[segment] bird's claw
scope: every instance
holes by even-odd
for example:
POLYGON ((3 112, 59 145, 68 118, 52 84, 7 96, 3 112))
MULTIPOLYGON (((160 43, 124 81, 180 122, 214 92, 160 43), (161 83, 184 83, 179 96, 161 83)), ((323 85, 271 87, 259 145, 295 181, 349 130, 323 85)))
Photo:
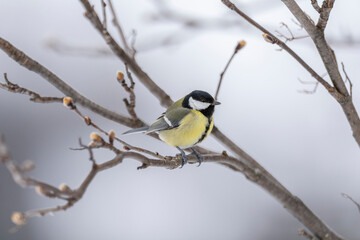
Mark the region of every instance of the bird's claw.
POLYGON ((195 154, 199 161, 198 168, 200 166, 203 160, 203 156, 197 151, 193 148, 191 148, 192 152, 195 154))
POLYGON ((180 167, 181 169, 187 162, 187 158, 185 153, 182 149, 178 148, 178 149, 181 153, 182 159, 182 163, 180 167))

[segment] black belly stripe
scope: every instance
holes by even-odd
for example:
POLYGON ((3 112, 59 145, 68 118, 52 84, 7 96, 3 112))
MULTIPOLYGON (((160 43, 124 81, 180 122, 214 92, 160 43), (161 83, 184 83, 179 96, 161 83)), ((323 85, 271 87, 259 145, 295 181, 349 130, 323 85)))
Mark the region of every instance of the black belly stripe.
POLYGON ((200 138, 194 145, 195 145, 203 141, 207 134, 210 128, 211 122, 211 118, 208 118, 208 123, 204 132, 200 138))

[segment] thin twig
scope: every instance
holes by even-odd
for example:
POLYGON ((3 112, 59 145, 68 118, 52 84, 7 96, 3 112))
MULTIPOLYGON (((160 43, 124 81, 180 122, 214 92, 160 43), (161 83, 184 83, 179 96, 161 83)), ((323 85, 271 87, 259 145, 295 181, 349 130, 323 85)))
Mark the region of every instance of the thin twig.
POLYGON ((96 57, 112 57, 113 55, 112 51, 107 48, 101 46, 97 46, 83 45, 85 44, 78 45, 71 43, 72 44, 67 43, 64 41, 57 38, 50 38, 52 39, 47 39, 44 43, 45 47, 57 53, 62 54, 74 56, 96 57))
POLYGON ((264 33, 263 36, 266 41, 271 43, 273 44, 277 44, 278 46, 286 51, 297 61, 318 81, 327 89, 329 93, 337 99, 342 98, 343 98, 343 96, 337 92, 335 88, 333 87, 328 83, 318 74, 299 56, 290 48, 283 42, 272 34, 262 26, 248 16, 234 5, 231 1, 227 0, 221 0, 228 8, 234 11, 239 15, 242 17, 252 25, 264 33))
MULTIPOLYGON (((31 96, 33 97, 29 100, 39 103, 44 103, 63 102, 63 98, 51 97, 42 97, 37 93, 33 91, 23 88, 18 85, 13 83, 8 80, 6 73, 5 72, 4 77, 7 85, 0 83, 0 87, 12 92, 16 93, 20 93, 31 96)), ((126 150, 133 150, 139 152, 145 153, 151 156, 162 159, 167 158, 156 152, 154 152, 131 145, 124 141, 116 137, 114 139, 122 144, 126 146, 126 150)), ((105 135, 109 136, 109 132, 107 132, 97 125, 87 116, 83 115, 79 109, 77 108, 75 104, 72 104, 71 110, 72 110, 79 116, 83 119, 86 124, 93 127, 105 135)), ((134 83, 130 73, 129 74, 131 83, 130 88, 133 88, 135 83, 134 83)), ((92 152, 90 152, 90 160, 93 161, 92 152)), ((80 140, 80 146, 84 147, 80 140)))
POLYGON ((296 39, 301 39, 309 37, 308 35, 301 36, 297 36, 295 37, 291 30, 288 26, 288 25, 283 22, 279 23, 281 24, 280 27, 285 27, 288 32, 291 36, 292 37, 288 37, 281 33, 282 32, 276 31, 275 31, 278 35, 278 36, 283 38, 285 39, 285 43, 289 41, 298 40, 296 39))
POLYGON ((217 100, 220 88, 222 83, 223 77, 229 66, 234 57, 237 53, 240 50, 245 46, 246 42, 243 40, 239 42, 238 42, 232 54, 225 67, 223 71, 221 72, 220 77, 216 91, 214 99, 217 100))
MULTIPOLYGON (((251 24, 263 32, 264 32, 263 36, 265 40, 273 44, 276 44, 285 50, 299 62, 310 74, 326 88, 330 95, 335 98, 342 108, 352 130, 354 138, 360 148, 360 118, 349 94, 339 71, 338 66, 334 52, 329 46, 326 41, 323 32, 317 28, 314 24, 294 0, 282 0, 288 8, 304 28, 312 39, 321 57, 330 78, 334 86, 332 86, 320 76, 302 59, 291 49, 284 43, 277 38, 256 22, 241 11, 229 0, 222 0, 223 3, 229 8, 237 13, 251 24)), ((329 7, 333 5, 330 3, 329 7)))
MULTIPOLYGON (((163 159, 151 159, 135 152, 122 152, 111 144, 103 140, 102 146, 97 147, 108 149, 114 152, 117 155, 112 159, 100 164, 97 164, 92 155, 92 147, 85 146, 80 141, 81 149, 83 150, 88 149, 92 163, 92 168, 77 189, 71 190, 67 185, 63 184, 58 188, 30 178, 25 178, 14 161, 10 157, 9 152, 1 134, 0 135, 0 159, 8 168, 14 179, 18 183, 23 187, 36 186, 36 190, 38 194, 53 198, 58 198, 66 201, 65 204, 51 208, 40 209, 36 210, 30 210, 23 213, 16 212, 15 214, 20 215, 21 221, 15 219, 14 223, 18 224, 17 229, 26 222, 26 219, 37 216, 43 216, 47 214, 52 214, 59 211, 64 211, 71 207, 82 198, 88 187, 98 173, 105 170, 116 166, 121 163, 122 163, 123 159, 130 158, 139 161, 142 165, 137 168, 139 169, 147 168, 151 166, 156 167, 162 167, 172 169, 179 167, 182 162, 181 156, 165 158, 163 159)), ((257 177, 255 172, 239 162, 235 158, 231 157, 226 154, 220 154, 216 155, 204 155, 203 162, 217 162, 226 165, 243 172, 249 179, 253 179, 257 177)), ((196 156, 192 155, 187 156, 189 163, 196 163, 198 160, 196 156)))
POLYGON ((125 50, 127 54, 129 54, 133 58, 135 53, 134 49, 130 48, 128 44, 124 33, 119 21, 111 0, 108 0, 108 2, 113 18, 112 22, 116 28, 119 34, 125 50))
POLYGON ((352 82, 347 74, 346 70, 345 72, 345 67, 343 62, 341 62, 343 72, 344 72, 346 78, 345 83, 348 81, 349 83, 349 87, 350 95, 352 98, 352 89, 353 85, 352 82))
POLYGON ((321 9, 317 1, 318 0, 311 0, 311 3, 314 9, 319 13, 321 12, 321 9))
POLYGON ((106 6, 107 6, 104 0, 101 0, 101 3, 103 15, 103 25, 106 30, 107 28, 107 21, 106 10, 106 6))
POLYGON ((315 81, 315 82, 308 81, 304 81, 299 78, 298 77, 298 81, 303 84, 306 85, 314 85, 314 88, 311 90, 298 90, 299 93, 312 94, 316 93, 317 87, 318 89, 319 82, 315 81))
POLYGON ((62 92, 63 92, 65 96, 69 96, 73 98, 75 102, 106 118, 119 122, 127 126, 132 127, 140 127, 145 125, 141 120, 135 121, 131 118, 126 117, 122 115, 109 110, 93 102, 84 96, 79 93, 74 89, 49 70, 42 65, 35 61, 17 48, 7 41, 0 37, 0 48, 6 53, 14 60, 19 63, 24 67, 40 75, 62 92))
POLYGON ((136 102, 135 101, 136 97, 134 91, 135 82, 134 81, 126 63, 125 64, 126 72, 128 77, 130 81, 130 86, 127 84, 125 79, 123 75, 123 73, 118 73, 118 75, 117 79, 121 84, 125 91, 128 92, 129 96, 129 100, 126 98, 123 99, 124 102, 129 114, 134 120, 138 119, 137 115, 135 111, 136 102))
MULTIPOLYGON (((310 21, 308 17, 304 12, 299 6, 295 0, 281 0, 301 24, 307 32, 313 41, 323 62, 324 66, 333 85, 335 90, 334 95, 333 95, 341 107, 344 113, 351 128, 353 137, 360 148, 360 119, 354 104, 343 79, 341 75, 334 51, 331 48, 325 39, 324 30, 314 25, 314 23, 310 21)), ((327 0, 326 5, 328 13, 331 9, 333 5, 334 1, 332 0, 327 0)), ((324 28, 326 24, 322 24, 324 28)))
POLYGON ((351 201, 355 204, 358 209, 358 210, 360 214, 360 204, 353 199, 353 198, 348 195, 344 193, 340 194, 345 198, 349 199, 351 201))
POLYGON ((1 88, 14 93, 18 93, 27 95, 31 96, 30 101, 41 103, 45 103, 62 102, 62 98, 56 97, 41 97, 39 94, 24 88, 20 87, 19 85, 15 84, 8 80, 7 73, 4 73, 4 77, 6 84, 0 83, 0 86, 1 88))
MULTIPOLYGON (((162 155, 157 152, 150 151, 142 148, 131 145, 128 143, 118 138, 119 137, 114 137, 114 139, 125 146, 124 149, 128 151, 131 150, 147 154, 156 158, 163 159, 165 159, 168 158, 162 155)), ((89 117, 85 116, 80 112, 78 108, 74 107, 74 108, 69 109, 72 110, 76 113, 83 119, 86 124, 93 127, 102 133, 109 137, 110 137, 109 130, 108 132, 104 130, 93 122, 89 117)), ((81 141, 80 144, 82 147, 81 141)))
POLYGON ((88 0, 80 0, 86 10, 85 15, 90 21, 95 29, 99 32, 116 56, 118 56, 122 61, 127 63, 132 71, 137 77, 159 100, 161 105, 166 107, 170 106, 173 102, 167 93, 160 88, 142 69, 138 64, 135 59, 128 55, 117 43, 107 30, 103 28, 100 20, 96 12, 92 7, 88 0))

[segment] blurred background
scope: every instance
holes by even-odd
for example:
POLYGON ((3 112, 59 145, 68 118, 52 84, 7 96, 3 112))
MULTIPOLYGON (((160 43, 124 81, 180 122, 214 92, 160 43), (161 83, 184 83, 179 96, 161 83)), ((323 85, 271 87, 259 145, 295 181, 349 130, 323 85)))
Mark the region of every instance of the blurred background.
MULTIPOLYGON (((265 42, 260 33, 226 8, 220 1, 192 0, 181 1, 114 0, 114 5, 126 35, 131 39, 136 35, 137 60, 144 69, 175 101, 196 88, 215 93, 219 77, 237 42, 244 39, 248 44, 235 58, 225 76, 219 97, 222 104, 215 110, 215 122, 218 127, 261 164, 333 229, 347 239, 360 239, 360 215, 355 205, 340 195, 344 192, 360 202, 360 150, 352 136, 349 125, 340 107, 320 85, 314 94, 305 94, 303 90, 312 91, 315 85, 302 83, 298 80, 314 82, 313 78, 293 59, 285 52, 265 42)), ((10 219, 12 212, 55 206, 63 203, 40 196, 32 189, 24 189, 15 184, 5 166, 0 166, 0 239, 9 239, 162 239, 305 239, 296 233, 303 226, 266 192, 245 179, 243 175, 215 164, 187 165, 181 169, 171 170, 152 168, 137 171, 138 162, 128 159, 116 167, 99 174, 89 187, 82 200, 69 210, 40 218, 33 218, 15 234, 8 233, 13 225, 10 219)), ((110 53, 103 39, 83 15, 84 10, 79 1, 0 0, 0 35, 52 71, 78 91, 99 104, 127 115, 122 99, 128 96, 116 80, 116 71, 125 71, 124 64, 110 53)), ((80 184, 90 169, 87 151, 72 151, 68 147, 77 147, 79 138, 88 143, 92 130, 78 116, 59 104, 39 104, 30 102, 27 97, 0 90, 0 132, 4 134, 13 159, 20 162, 29 159, 37 165, 28 175, 56 186, 63 182, 74 188, 80 184)), ((325 33, 340 62, 344 62, 346 70, 353 83, 353 96, 355 105, 360 111, 360 96, 359 91, 360 61, 359 2, 354 0, 336 1, 325 33)), ((280 0, 236 1, 239 7, 272 32, 278 31, 287 36, 291 36, 281 22, 287 24, 295 37, 306 35, 280 0)), ((0 56, 0 74, 6 72, 10 81, 37 92, 44 96, 64 96, 40 76, 21 67, 1 51, 0 56)), ((150 92, 136 80, 136 110, 140 118, 150 123, 164 110, 150 92)), ((326 71, 310 39, 304 38, 287 43, 322 76, 326 71)), ((142 134, 122 137, 131 144, 171 155, 177 154, 177 150, 142 134)), ((118 135, 127 128, 79 108, 96 123, 107 130, 114 129, 118 135)), ((317 20, 317 14, 308 1, 297 1, 312 19, 317 20)), ((201 146, 220 151, 225 149, 210 136, 201 146)), ((95 157, 99 162, 111 159, 113 154, 103 150, 95 151, 95 157)), ((108 25, 115 38, 119 38, 111 23, 111 16, 108 11, 108 25)), ((91 1, 101 17, 100 1, 91 1)))

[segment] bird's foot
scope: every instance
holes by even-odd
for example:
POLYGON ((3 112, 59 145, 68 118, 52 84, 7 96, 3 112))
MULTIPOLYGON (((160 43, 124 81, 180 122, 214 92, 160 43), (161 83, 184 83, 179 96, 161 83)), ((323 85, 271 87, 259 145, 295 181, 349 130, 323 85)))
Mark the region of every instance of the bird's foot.
POLYGON ((197 151, 193 148, 191 148, 192 152, 195 154, 199 161, 198 168, 200 166, 203 160, 203 156, 197 151))
POLYGON ((186 155, 184 151, 178 147, 177 148, 181 153, 182 159, 182 163, 180 167, 181 168, 187 163, 187 159, 186 155))

